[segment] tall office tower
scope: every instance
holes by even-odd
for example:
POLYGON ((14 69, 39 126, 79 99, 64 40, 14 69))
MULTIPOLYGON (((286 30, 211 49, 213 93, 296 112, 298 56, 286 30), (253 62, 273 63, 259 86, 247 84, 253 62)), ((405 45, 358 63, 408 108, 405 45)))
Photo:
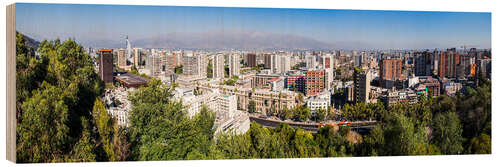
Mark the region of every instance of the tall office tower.
POLYGON ((285 73, 289 71, 290 71, 291 67, 291 60, 289 56, 284 54, 282 54, 281 56, 280 54, 280 59, 279 63, 280 65, 280 69, 281 73, 285 73))
POLYGON ((224 78, 224 71, 225 73, 224 66, 224 55, 219 53, 220 54, 216 54, 213 59, 213 78, 224 78))
POLYGON ((325 87, 325 71, 323 70, 312 70, 306 72, 305 81, 305 93, 303 93, 307 96, 313 96, 323 91, 325 87))
POLYGON ((247 56, 247 66, 250 67, 255 67, 257 66, 256 59, 256 54, 254 53, 248 53, 247 56))
POLYGON ((112 83, 113 81, 113 49, 100 49, 98 50, 99 58, 99 73, 100 79, 104 81, 106 83, 112 83))
POLYGON ((126 59, 130 62, 134 61, 132 54, 132 47, 130 42, 128 38, 128 34, 126 37, 126 59))
POLYGON ((315 56, 311 55, 306 55, 305 60, 306 58, 306 67, 307 69, 314 68, 315 68, 316 60, 315 56))
POLYGON ((357 70, 355 70, 354 75, 354 99, 356 103, 368 103, 369 101, 369 94, 371 89, 370 84, 372 78, 371 77, 371 72, 367 71, 357 70))
POLYGON ((236 76, 240 75, 240 56, 237 54, 230 54, 229 57, 229 62, 228 60, 229 66, 229 77, 236 76))
POLYGON ((434 61, 433 62, 434 58, 433 53, 432 53, 428 51, 423 51, 425 52, 415 52, 413 53, 414 57, 415 75, 418 76, 430 76, 433 74, 432 72, 434 61))
POLYGON ((161 55, 157 52, 153 52, 152 54, 147 57, 146 66, 146 68, 150 70, 150 75, 155 76, 157 76, 161 74, 162 70, 162 60, 161 55))
POLYGON ((139 68, 141 66, 142 58, 142 48, 135 48, 133 49, 134 53, 134 62, 133 62, 136 68, 139 68))
POLYGON ((119 67, 123 67, 127 66, 127 59, 126 54, 124 49, 120 49, 118 52, 118 65, 119 67))

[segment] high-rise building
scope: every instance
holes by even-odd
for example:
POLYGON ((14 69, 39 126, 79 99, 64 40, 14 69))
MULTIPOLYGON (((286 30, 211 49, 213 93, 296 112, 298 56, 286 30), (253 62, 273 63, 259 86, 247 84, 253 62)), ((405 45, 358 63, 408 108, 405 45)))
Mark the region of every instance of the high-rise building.
POLYGON ((280 60, 278 64, 280 64, 280 72, 283 73, 287 73, 285 72, 290 71, 291 67, 291 60, 289 56, 282 54, 284 55, 280 55, 280 60))
MULTIPOLYGON (((452 49, 447 49, 447 51, 440 54, 439 71, 439 76, 442 78, 446 77, 449 78, 455 78, 457 77, 457 67, 458 67, 460 63, 460 59, 461 55, 457 54, 456 49, 457 48, 450 48, 452 49)), ((459 75, 461 73, 459 72, 458 72, 459 75)))
POLYGON ((434 58, 433 53, 426 51, 422 51, 424 52, 417 52, 413 53, 414 57, 415 75, 418 76, 430 76, 433 74, 432 72, 434 61, 433 62, 434 58))
POLYGON ((169 52, 171 53, 167 53, 165 57, 166 63, 165 61, 166 69, 166 74, 171 74, 175 73, 175 68, 177 65, 177 56, 175 52, 169 52))
POLYGON ((280 57, 282 56, 273 54, 271 57, 272 59, 271 68, 271 72, 275 74, 277 74, 281 73, 281 63, 283 62, 280 62, 280 57))
POLYGON ((275 55, 267 53, 265 54, 264 55, 264 68, 267 69, 271 69, 272 71, 273 60, 273 56, 275 55))
POLYGON ((104 81, 106 83, 112 83, 113 81, 113 50, 111 49, 99 49, 99 73, 100 79, 104 81))
POLYGON ((119 67, 122 68, 126 66, 127 66, 127 62, 126 51, 125 49, 119 49, 118 52, 118 62, 117 62, 119 67))
POLYGON ((285 84, 285 88, 290 89, 288 90, 295 91, 304 92, 305 86, 305 75, 288 75, 284 84, 285 84))
POLYGON ((247 66, 250 67, 255 67, 257 66, 256 59, 256 54, 254 53, 248 53, 247 56, 247 66))
POLYGON ((134 50, 134 64, 136 68, 139 68, 141 66, 142 58, 142 48, 136 48, 132 49, 134 50))
POLYGON ((240 56, 237 54, 230 54, 229 57, 229 62, 228 60, 229 66, 229 75, 230 77, 234 76, 238 76, 240 73, 240 56))
POLYGON ((216 54, 215 56, 214 54, 213 65, 213 78, 224 78, 224 72, 225 74, 224 65, 224 55, 222 54, 216 54))
POLYGON ((153 53, 147 57, 146 66, 147 70, 148 68, 150 72, 150 75, 154 76, 158 76, 161 74, 162 70, 162 60, 161 55, 157 52, 155 52, 153 53))
POLYGON ((193 77, 198 77, 202 78, 206 77, 206 70, 207 66, 206 57, 201 54, 197 53, 195 54, 191 52, 188 52, 188 54, 184 55, 183 60, 183 74, 192 76, 193 77))
POLYGON ((326 78, 325 83, 326 81, 325 88, 327 89, 331 89, 331 88, 330 84, 333 82, 334 76, 334 71, 335 73, 334 66, 334 60, 333 55, 329 54, 322 56, 323 69, 324 68, 326 72, 326 78))
POLYGON ((306 55, 305 60, 306 58, 306 67, 307 69, 314 68, 315 68, 316 64, 316 57, 312 55, 306 55))
POLYGON ((402 63, 401 59, 384 59, 380 61, 380 69, 379 76, 380 74, 380 79, 385 80, 401 80, 403 79, 401 73, 402 75, 402 63))
POLYGON ((371 77, 371 73, 368 71, 364 71, 357 69, 356 69, 354 73, 354 99, 356 103, 368 103, 369 101, 369 95, 371 87, 370 88, 371 77))
POLYGON ((307 96, 313 96, 323 91, 325 87, 325 71, 323 70, 310 70, 312 71, 307 71, 305 77, 305 90, 304 94, 307 96))

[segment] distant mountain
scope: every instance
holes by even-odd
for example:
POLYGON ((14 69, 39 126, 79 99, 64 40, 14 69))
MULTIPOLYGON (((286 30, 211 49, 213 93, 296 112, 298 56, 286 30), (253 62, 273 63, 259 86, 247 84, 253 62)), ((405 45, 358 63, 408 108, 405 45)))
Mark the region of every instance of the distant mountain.
POLYGON ((25 45, 30 48, 32 48, 36 51, 40 43, 40 42, 24 34, 23 33, 25 41, 25 45))
POLYGON ((237 49, 258 49, 281 48, 295 49, 304 48, 316 49, 329 48, 334 47, 330 44, 310 38, 296 35, 286 34, 277 34, 254 31, 214 31, 216 32, 192 33, 171 33, 154 37, 133 41, 132 45, 141 47, 154 48, 193 48, 216 49, 234 48, 237 49))
MULTIPOLYGON (((230 48, 235 49, 269 49, 273 48, 296 49, 318 49, 333 48, 334 45, 307 37, 289 34, 278 34, 255 31, 211 31, 213 32, 179 33, 160 34, 156 36, 139 39, 131 39, 131 43, 133 47, 154 48, 189 48, 212 49, 226 49, 230 48)), ((123 48, 125 47, 125 41, 107 40, 95 40, 93 41, 81 41, 83 46, 98 47, 123 48)))

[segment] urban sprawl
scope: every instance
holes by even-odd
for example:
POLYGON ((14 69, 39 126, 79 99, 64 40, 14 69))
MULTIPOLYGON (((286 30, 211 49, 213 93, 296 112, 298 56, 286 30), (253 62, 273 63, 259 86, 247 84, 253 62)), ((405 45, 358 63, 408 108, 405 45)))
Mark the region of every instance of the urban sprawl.
MULTIPOLYGON (((403 102, 416 103, 421 97, 445 95, 453 96, 457 93, 466 91, 465 88, 478 86, 475 77, 481 75, 486 78, 491 78, 491 50, 462 47, 458 49, 454 48, 425 50, 306 50, 284 51, 257 51, 239 50, 217 51, 174 49, 132 48, 128 39, 126 48, 103 49, 87 48, 87 52, 94 58, 95 66, 101 79, 109 85, 116 85, 106 89, 105 100, 107 110, 118 122, 122 126, 128 126, 128 112, 132 106, 127 98, 129 93, 144 85, 152 78, 156 78, 168 85, 175 85, 174 99, 182 101, 190 117, 200 112, 203 105, 216 112, 216 133, 221 131, 239 134, 245 133, 250 127, 250 121, 255 121, 266 126, 271 126, 285 123, 311 130, 324 124, 336 124, 342 126, 350 126, 356 123, 341 117, 323 120, 313 119, 319 110, 324 110, 341 115, 344 104, 369 103, 382 103, 386 107, 403 102), (304 120, 280 119, 277 112, 298 106, 306 106, 311 112, 311 116, 304 120)), ((367 119, 363 124, 373 122, 367 119)))

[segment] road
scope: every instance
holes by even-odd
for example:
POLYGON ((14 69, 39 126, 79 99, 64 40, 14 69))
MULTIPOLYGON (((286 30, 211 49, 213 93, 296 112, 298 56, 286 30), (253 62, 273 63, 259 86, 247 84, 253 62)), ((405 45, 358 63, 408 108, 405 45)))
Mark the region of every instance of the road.
MULTIPOLYGON (((301 128, 308 131, 315 133, 318 131, 320 126, 319 123, 294 122, 288 121, 272 120, 274 119, 263 118, 253 115, 249 115, 250 120, 260 124, 266 127, 274 128, 283 123, 289 124, 292 127, 296 129, 297 128, 301 128)), ((374 127, 376 123, 376 121, 356 121, 354 122, 350 122, 351 124, 351 130, 357 131, 361 131, 365 132, 368 131, 374 127)))

